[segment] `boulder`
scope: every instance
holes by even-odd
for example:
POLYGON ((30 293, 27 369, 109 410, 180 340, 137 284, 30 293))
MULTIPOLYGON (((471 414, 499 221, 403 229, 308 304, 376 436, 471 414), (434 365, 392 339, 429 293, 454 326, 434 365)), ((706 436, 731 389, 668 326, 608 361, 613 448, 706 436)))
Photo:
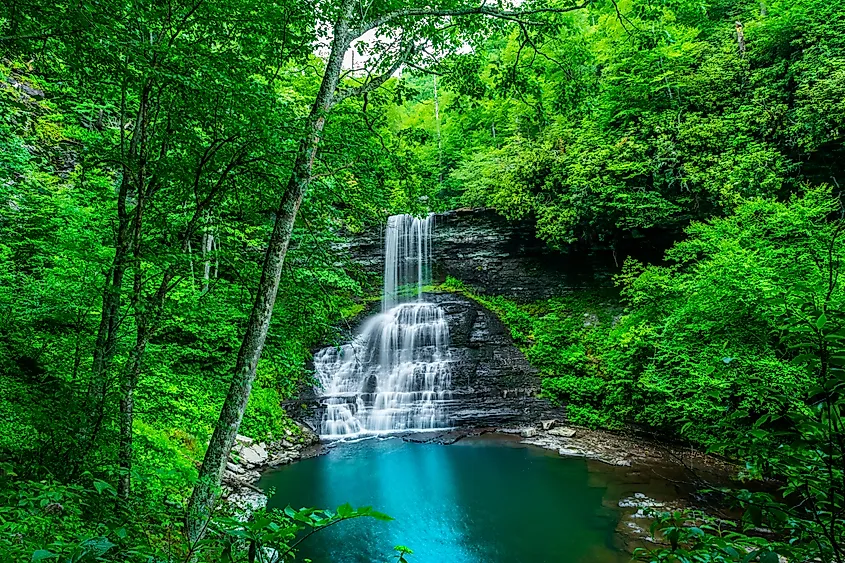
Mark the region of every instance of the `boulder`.
POLYGON ((226 469, 236 474, 243 474, 245 470, 241 466, 236 464, 229 461, 226 464, 226 469))
POLYGON ((531 438, 536 436, 538 432, 537 428, 533 427, 526 427, 521 430, 520 435, 525 438, 531 438))
POLYGON ((554 427, 549 430, 549 434, 559 437, 566 438, 573 438, 576 434, 576 430, 571 428, 565 427, 554 427))
POLYGON ((252 438, 238 434, 237 436, 236 434, 236 443, 238 443, 246 446, 250 446, 254 441, 252 438))
POLYGON ((268 454, 265 448, 258 444, 242 448, 239 454, 243 463, 249 467, 252 467, 264 464, 268 458, 268 454))
POLYGON ((303 444, 307 445, 311 445, 315 444, 319 442, 319 437, 314 430, 313 430, 307 425, 297 421, 297 425, 300 430, 303 444))
POLYGON ((279 453, 272 457, 266 464, 270 467, 276 467, 287 464, 300 458, 300 454, 295 450, 287 450, 279 453))
POLYGON ((540 421, 541 426, 544 431, 548 431, 555 427, 557 423, 557 419, 550 419, 548 420, 544 420, 540 421))

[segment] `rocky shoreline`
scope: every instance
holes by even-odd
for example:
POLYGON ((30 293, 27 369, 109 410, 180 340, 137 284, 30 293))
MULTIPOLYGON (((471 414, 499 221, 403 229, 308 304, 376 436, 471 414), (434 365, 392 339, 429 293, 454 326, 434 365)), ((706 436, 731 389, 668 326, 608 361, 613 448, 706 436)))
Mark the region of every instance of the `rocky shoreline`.
MULTIPOLYGON (((539 447, 555 452, 562 457, 581 457, 632 472, 662 468, 706 474, 722 481, 735 473, 735 466, 688 448, 669 446, 637 437, 566 425, 554 419, 547 419, 532 425, 497 427, 468 427, 424 432, 400 433, 395 436, 409 442, 449 445, 466 438, 487 435, 502 435, 511 436, 522 444, 539 447)), ((257 442, 251 438, 239 435, 223 476, 223 498, 238 507, 249 511, 265 506, 267 498, 255 484, 263 472, 294 462, 327 453, 333 444, 321 442, 318 435, 307 425, 298 422, 299 433, 290 433, 285 439, 271 443, 257 442)), ((633 496, 628 504, 618 506, 624 511, 619 533, 636 535, 638 539, 648 539, 647 527, 640 526, 644 508, 664 506, 665 503, 650 498, 633 496)), ((676 510, 685 506, 683 501, 667 504, 666 509, 676 510)))
POLYGON ((285 439, 269 443, 257 442, 252 438, 237 434, 235 445, 230 453, 222 479, 223 499, 240 509, 248 512, 265 506, 267 499, 263 492, 255 486, 264 471, 285 465, 295 461, 320 455, 325 449, 317 434, 305 424, 297 423, 299 433, 288 431, 285 439))
POLYGON ((517 436, 521 443, 555 451, 562 457, 581 457, 620 467, 671 465, 712 474, 726 475, 735 473, 736 468, 729 463, 689 448, 664 444, 638 436, 614 433, 568 425, 551 418, 531 425, 471 427, 396 435, 409 442, 449 445, 465 438, 487 434, 503 434, 517 436))

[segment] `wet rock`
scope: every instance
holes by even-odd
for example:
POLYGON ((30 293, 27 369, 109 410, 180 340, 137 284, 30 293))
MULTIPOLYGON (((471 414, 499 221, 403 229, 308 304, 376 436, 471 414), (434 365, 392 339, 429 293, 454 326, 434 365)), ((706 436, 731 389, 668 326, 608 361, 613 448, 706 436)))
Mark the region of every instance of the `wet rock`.
POLYGON ((240 489, 229 494, 225 499, 237 508, 241 513, 240 519, 247 520, 253 512, 262 508, 266 507, 267 501, 267 497, 259 492, 248 489, 240 489))
POLYGON ((430 443, 444 445, 451 445, 467 437, 473 436, 477 436, 491 432, 496 432, 495 428, 489 427, 467 427, 469 428, 448 429, 425 432, 412 432, 400 437, 405 441, 413 443, 430 443))
POLYGON ((566 457, 584 457, 614 466, 631 467, 638 455, 644 459, 649 455, 640 443, 604 432, 584 429, 578 429, 562 426, 557 426, 547 431, 539 431, 533 436, 523 436, 523 443, 537 446, 558 452, 559 455, 566 457))
MULTIPOLYGON (((445 292, 431 292, 423 296, 427 301, 437 303, 443 311, 450 333, 451 401, 444 405, 444 414, 450 421, 450 427, 481 427, 524 426, 540 420, 564 420, 565 412, 539 397, 541 384, 539 374, 515 344, 509 331, 495 315, 476 302, 462 295, 445 292)), ((318 427, 325 407, 314 395, 320 390, 312 391, 311 398, 285 405, 289 413, 305 413, 305 420, 313 427, 318 427)), ((362 398, 366 404, 370 397, 365 393, 362 398)), ((366 383, 365 390, 374 385, 366 383)))
POLYGON ((29 85, 24 82, 18 80, 14 77, 9 77, 6 82, 20 92, 24 96, 33 100, 38 101, 42 100, 46 97, 44 91, 40 90, 29 85))
MULTIPOLYGON (((537 236, 534 220, 510 221, 491 209, 456 209, 436 215, 431 244, 435 281, 443 281, 448 275, 460 280, 477 291, 490 295, 503 295, 522 302, 528 302, 569 293, 585 287, 612 286, 612 277, 619 269, 612 249, 562 253, 551 248, 537 236)), ((356 263, 372 271, 379 271, 383 266, 383 233, 381 229, 372 229, 354 237, 338 249, 349 251, 356 263)), ((616 253, 641 255, 640 249, 617 248, 616 253)), ((631 243, 639 245, 658 243, 657 238, 631 243)), ((661 246, 657 256, 661 256, 665 247, 661 246)))
POLYGON ((227 468, 224 472, 222 480, 222 484, 227 487, 232 491, 237 491, 243 488, 253 489, 252 484, 260 478, 260 472, 253 470, 243 470, 240 472, 236 472, 232 471, 227 468))
POLYGON ((576 430, 572 428, 564 427, 555 427, 548 430, 549 434, 555 436, 563 438, 573 438, 576 434, 576 430))
POLYGON ((269 458, 266 464, 269 467, 276 467, 290 463, 293 461, 300 459, 301 455, 298 447, 292 447, 287 449, 282 449, 269 458))
POLYGON ((230 461, 226 463, 226 469, 236 474, 243 474, 245 470, 243 467, 230 461))
POLYGON ((520 433, 521 436, 525 438, 531 438, 537 435, 538 434, 538 430, 534 427, 527 427, 523 429, 522 429, 520 433))
POLYGON ((313 428, 302 422, 296 422, 297 425, 301 433, 301 441, 304 445, 308 446, 317 444, 320 440, 318 435, 313 428))

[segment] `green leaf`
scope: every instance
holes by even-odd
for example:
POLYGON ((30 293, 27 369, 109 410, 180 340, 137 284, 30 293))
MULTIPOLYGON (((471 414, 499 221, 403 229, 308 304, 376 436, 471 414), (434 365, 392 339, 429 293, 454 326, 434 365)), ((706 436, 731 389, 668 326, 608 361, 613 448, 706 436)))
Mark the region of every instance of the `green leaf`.
POLYGON ((100 480, 94 480, 94 486, 98 493, 101 494, 105 491, 109 492, 109 494, 116 495, 117 491, 108 483, 104 481, 100 480))
POLYGON ((354 511, 352 507, 349 503, 345 503, 337 508, 337 514, 342 518, 348 518, 353 515, 354 511))
POLYGON ((390 516, 386 514, 376 511, 369 511, 368 516, 380 521, 393 521, 394 519, 390 516))
POLYGON ((105 537, 97 537, 86 540, 82 543, 82 547, 88 552, 95 554, 98 558, 117 545, 105 537))
POLYGON ((58 557, 58 554, 52 552, 48 550, 41 549, 35 551, 32 556, 31 561, 35 562, 58 557))

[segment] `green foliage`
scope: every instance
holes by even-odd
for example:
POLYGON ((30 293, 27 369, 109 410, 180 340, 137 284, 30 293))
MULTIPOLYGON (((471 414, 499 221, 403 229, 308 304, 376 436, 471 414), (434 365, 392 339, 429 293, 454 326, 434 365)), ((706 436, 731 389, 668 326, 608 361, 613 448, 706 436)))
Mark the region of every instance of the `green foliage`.
POLYGON ((706 563, 749 562, 770 563, 780 561, 778 553, 783 553, 783 544, 771 542, 765 538, 749 536, 744 532, 749 530, 730 521, 713 519, 705 514, 693 511, 668 513, 652 513, 654 520, 651 526, 652 537, 660 537, 670 544, 670 549, 649 550, 642 548, 635 549, 634 560, 652 563, 665 562, 669 563, 694 562, 706 563))
MULTIPOLYGON (((632 423, 686 440, 744 464, 743 477, 751 480, 771 478, 781 485, 778 495, 740 488, 719 490, 725 501, 736 505, 742 517, 739 522, 718 521, 700 514, 658 514, 652 531, 667 541, 671 548, 637 552, 640 561, 774 561, 781 555, 792 561, 844 561, 845 447, 842 413, 845 405, 845 246, 841 204, 828 187, 810 188, 782 203, 759 197, 738 202, 731 216, 690 225, 686 237, 667 252, 668 265, 644 265, 628 261, 618 279, 627 308, 615 318, 612 311, 589 313, 589 293, 527 305, 467 293, 498 314, 544 377, 543 392, 565 405, 572 423, 613 428, 632 423), (755 537, 762 526, 774 534, 770 539, 755 537)), ((447 289, 467 291, 459 281, 448 280, 447 289)))
MULTIPOLYGON (((162 550, 186 498, 223 402, 261 268, 261 253, 274 219, 272 213, 313 94, 319 84, 322 62, 312 54, 313 21, 304 5, 234 1, 223 4, 174 3, 141 5, 116 1, 81 7, 34 1, 0 8, 0 314, 0 456, 17 474, 14 485, 4 481, 2 494, 19 489, 40 499, 53 490, 74 496, 67 504, 81 507, 67 522, 61 547, 44 533, 19 542, 20 529, 4 528, 1 540, 73 559, 89 557, 81 542, 101 536, 121 544, 99 528, 121 522, 133 543, 146 536, 146 549, 162 550), (91 475, 113 487, 117 477, 120 384, 128 380, 139 328, 146 325, 149 337, 134 388, 132 526, 114 505, 127 505, 90 492, 91 475), (91 410, 92 355, 99 346, 98 330, 106 316, 105 294, 119 294, 114 344, 109 345, 104 402, 97 435, 89 441, 83 425, 91 410), (143 221, 120 286, 109 289, 121 243, 121 205, 143 221), (46 28, 48 37, 43 43, 25 39, 46 28), (167 288, 159 306, 155 289, 163 284, 167 288), (147 198, 143 215, 138 211, 140 194, 147 198)), ((359 301, 373 291, 373 275, 352 267, 332 248, 345 228, 357 229, 382 219, 385 209, 406 205, 400 186, 385 184, 399 175, 394 168, 347 167, 347 159, 376 160, 383 150, 351 103, 329 123, 314 189, 307 195, 291 244, 272 323, 242 431, 263 441, 294 436, 300 431, 280 405, 312 381, 306 365, 314 345, 334 337, 336 323, 360 307, 359 301)), ((14 514, 8 521, 35 522, 40 515, 14 514)), ((122 560, 114 547, 93 556, 122 560)), ((371 115, 379 118, 384 104, 370 104, 371 115)), ((28 560, 30 554, 14 552, 10 560, 28 560)))
POLYGON ((184 561, 194 554, 200 562, 221 562, 270 561, 274 550, 281 561, 295 561, 298 545, 327 527, 358 518, 370 518, 389 522, 390 517, 369 507, 354 508, 347 504, 334 511, 309 508, 277 510, 257 510, 247 519, 241 514, 222 511, 208 524, 209 534, 199 545, 189 546, 180 532, 182 525, 178 506, 139 504, 133 519, 109 510, 118 492, 107 482, 86 475, 82 484, 66 485, 51 479, 40 482, 27 482, 25 486, 11 487, 11 483, 20 484, 7 465, 3 465, 0 480, 0 551, 4 561, 55 561, 59 563, 126 561, 184 561))
POLYGON ((611 332, 616 318, 621 312, 616 304, 619 298, 618 293, 612 289, 581 291, 565 296, 528 304, 519 304, 501 296, 488 296, 475 293, 458 280, 448 277, 442 288, 451 291, 459 291, 476 300, 495 313, 509 329, 513 339, 544 378, 542 383, 544 396, 556 402, 566 404, 569 418, 573 423, 593 427, 618 428, 626 421, 626 411, 605 406, 610 397, 620 398, 624 391, 609 382, 601 356, 612 342, 611 332))
MULTIPOLYGON (((495 312, 505 323, 530 360, 544 376, 544 394, 567 405, 573 423, 617 428, 626 423, 636 423, 707 445, 728 435, 737 440, 754 421, 798 406, 801 402, 789 391, 812 384, 806 369, 791 362, 792 354, 782 346, 780 320, 783 300, 805 287, 827 283, 830 274, 821 267, 824 260, 845 260, 842 247, 830 244, 842 222, 828 220, 838 205, 827 188, 818 188, 783 203, 758 198, 740 202, 731 216, 689 226, 686 238, 667 253, 668 266, 646 266, 629 261, 618 278, 627 310, 613 310, 613 295, 585 292, 528 305, 519 305, 500 297, 472 296, 495 312), (733 426, 725 424, 725 408, 745 416, 733 426)), ((843 289, 837 284, 830 296, 832 310, 842 310, 843 289)), ((446 287, 459 290, 463 287, 450 279, 446 287)))
POLYGON ((721 453, 740 453, 746 461, 746 471, 751 477, 776 476, 781 486, 778 495, 742 489, 721 491, 742 510, 742 520, 735 531, 713 522, 704 526, 690 523, 687 516, 665 514, 656 519, 654 527, 671 541, 671 548, 639 555, 641 561, 778 561, 779 554, 791 561, 843 561, 845 494, 845 448, 842 413, 845 406, 845 321, 842 284, 839 278, 842 261, 831 250, 840 246, 844 228, 840 223, 829 236, 827 255, 819 256, 820 279, 797 286, 772 298, 779 313, 776 317, 782 345, 789 351, 790 363, 802 370, 809 378, 784 385, 781 392, 770 394, 766 413, 758 417, 747 410, 723 407, 724 426, 744 426, 747 431, 713 443, 712 449, 721 453), (761 525, 772 531, 777 539, 772 541, 751 536, 761 525))
POLYGON ((807 180, 816 183, 842 177, 842 104, 845 7, 821 0, 791 0, 761 5, 758 1, 646 3, 626 0, 592 3, 586 10, 563 19, 550 38, 540 30, 523 29, 486 41, 467 54, 449 59, 441 65, 440 120, 418 121, 418 114, 430 115, 433 95, 428 90, 406 103, 393 128, 420 128, 412 151, 431 168, 448 206, 491 206, 510 219, 534 217, 541 238, 564 250, 574 241, 608 245, 656 230, 678 234, 691 222, 731 212, 737 198, 784 197, 807 180), (742 22, 746 51, 739 49, 735 28, 736 21, 742 22))
POLYGON ((393 550, 397 552, 396 559, 398 563, 408 563, 407 555, 413 554, 413 550, 403 545, 396 545, 393 550))

